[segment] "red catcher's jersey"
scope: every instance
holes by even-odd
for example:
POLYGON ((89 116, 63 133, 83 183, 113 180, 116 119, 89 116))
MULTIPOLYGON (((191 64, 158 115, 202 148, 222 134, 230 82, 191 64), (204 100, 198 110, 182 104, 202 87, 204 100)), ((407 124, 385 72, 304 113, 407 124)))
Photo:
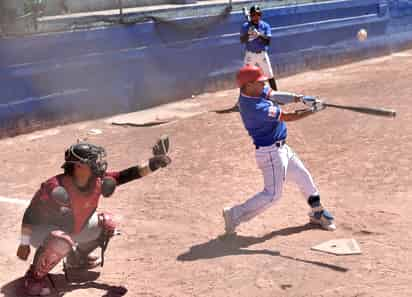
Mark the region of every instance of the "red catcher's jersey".
POLYGON ((79 233, 87 221, 95 211, 97 208, 99 200, 101 193, 101 178, 95 178, 94 183, 90 186, 90 190, 85 192, 81 192, 73 183, 73 178, 69 176, 64 176, 61 180, 61 184, 66 190, 70 199, 71 208, 73 213, 74 225, 72 231, 73 234, 79 233))
MULTIPOLYGON (((91 181, 92 183, 87 191, 80 191, 73 181, 71 176, 61 174, 51 178, 42 184, 41 187, 34 197, 31 202, 36 213, 36 224, 42 224, 60 226, 65 230, 71 234, 75 234, 79 233, 97 208, 101 194, 101 187, 102 179, 98 177, 91 181), (51 193, 56 186, 63 186, 67 192, 70 200, 70 204, 62 204, 51 197, 51 193), (69 212, 62 211, 69 208, 69 212)), ((104 177, 112 177, 118 185, 118 172, 108 172, 104 177)))

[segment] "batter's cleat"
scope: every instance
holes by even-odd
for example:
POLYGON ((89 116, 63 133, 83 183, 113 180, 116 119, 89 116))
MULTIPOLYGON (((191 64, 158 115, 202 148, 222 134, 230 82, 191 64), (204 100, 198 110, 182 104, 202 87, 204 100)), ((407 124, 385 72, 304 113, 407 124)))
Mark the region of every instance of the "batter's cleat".
POLYGON ((324 229, 329 231, 333 231, 336 230, 336 226, 334 223, 334 218, 327 210, 322 207, 317 207, 312 209, 312 210, 309 214, 310 222, 313 224, 319 225, 324 229))
POLYGON ((223 210, 223 216, 225 224, 225 234, 228 235, 232 235, 236 233, 235 231, 236 227, 235 222, 234 224, 233 219, 231 213, 231 208, 229 207, 225 207, 223 210))

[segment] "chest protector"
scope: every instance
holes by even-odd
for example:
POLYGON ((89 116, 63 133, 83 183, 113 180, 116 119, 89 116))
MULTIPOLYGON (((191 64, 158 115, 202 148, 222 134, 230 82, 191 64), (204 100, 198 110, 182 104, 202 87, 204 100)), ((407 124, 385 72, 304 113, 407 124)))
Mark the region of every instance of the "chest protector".
POLYGON ((101 193, 101 182, 100 178, 97 178, 92 181, 88 191, 80 191, 77 186, 73 183, 73 179, 68 176, 63 176, 61 182, 63 186, 66 190, 70 198, 70 202, 74 221, 73 225, 72 234, 76 234, 80 232, 89 219, 97 209, 99 200, 101 193))

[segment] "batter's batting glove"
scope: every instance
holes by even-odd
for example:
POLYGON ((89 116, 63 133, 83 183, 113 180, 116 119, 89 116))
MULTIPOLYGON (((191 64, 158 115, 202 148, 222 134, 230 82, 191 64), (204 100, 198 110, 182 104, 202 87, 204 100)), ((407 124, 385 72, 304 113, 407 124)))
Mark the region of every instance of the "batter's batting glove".
POLYGON ((303 103, 307 105, 312 107, 316 102, 317 101, 319 101, 316 97, 312 96, 302 96, 301 99, 303 103))
POLYGON ((248 40, 251 41, 252 41, 259 37, 260 35, 259 31, 255 29, 251 30, 249 30, 248 33, 248 40))
POLYGON ((305 104, 310 106, 311 107, 311 111, 315 113, 316 112, 318 112, 326 108, 326 107, 321 100, 317 99, 316 97, 310 96, 303 96, 302 98, 302 102, 305 104))
POLYGON ((322 101, 318 100, 316 100, 313 104, 311 108, 312 112, 314 113, 324 110, 326 108, 326 104, 325 106, 322 101))

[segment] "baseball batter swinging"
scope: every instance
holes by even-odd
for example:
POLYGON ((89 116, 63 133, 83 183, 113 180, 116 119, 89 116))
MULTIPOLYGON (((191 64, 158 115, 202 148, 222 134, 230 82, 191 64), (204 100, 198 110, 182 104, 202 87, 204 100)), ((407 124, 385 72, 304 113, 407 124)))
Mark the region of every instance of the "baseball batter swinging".
POLYGON ((271 88, 276 91, 277 87, 268 53, 269 47, 271 40, 271 28, 269 24, 261 19, 262 17, 262 13, 260 7, 255 5, 251 7, 249 11, 250 21, 244 23, 241 28, 240 37, 240 41, 245 44, 246 50, 244 61, 244 65, 252 65, 260 67, 265 75, 268 78, 271 88))
POLYGON ((240 89, 239 104, 241 118, 246 129, 253 140, 256 149, 255 153, 257 164, 263 174, 264 180, 264 189, 243 203, 229 208, 224 208, 223 213, 226 234, 233 234, 240 223, 248 221, 264 211, 281 197, 283 186, 287 178, 292 180, 298 185, 311 209, 309 214, 310 222, 317 224, 327 230, 335 230, 334 218, 321 204, 319 192, 310 174, 296 153, 287 144, 287 128, 285 122, 299 120, 325 108, 321 102, 314 102, 313 106, 307 109, 293 112, 284 112, 274 101, 280 101, 284 104, 292 102, 299 102, 303 100, 303 96, 290 93, 273 91, 264 84, 267 78, 259 67, 247 65, 240 69, 237 75, 237 83, 240 89))
POLYGON ((26 294, 32 296, 45 296, 51 293, 47 280, 48 273, 64 258, 66 258, 65 269, 90 269, 103 264, 104 251, 110 239, 116 233, 116 225, 110 213, 96 213, 100 196, 108 197, 112 195, 116 187, 142 177, 160 168, 168 165, 171 161, 167 154, 168 138, 160 138, 153 148, 153 156, 149 159, 147 164, 135 166, 119 171, 107 172, 105 148, 88 143, 78 143, 71 146, 65 151, 64 173, 55 176, 44 182, 34 196, 24 214, 22 223, 21 242, 17 251, 17 256, 23 260, 27 260, 31 250, 30 246, 37 248, 31 265, 24 277, 24 289, 26 294), (91 254, 97 247, 101 247, 102 251, 101 257, 97 257, 91 254))

